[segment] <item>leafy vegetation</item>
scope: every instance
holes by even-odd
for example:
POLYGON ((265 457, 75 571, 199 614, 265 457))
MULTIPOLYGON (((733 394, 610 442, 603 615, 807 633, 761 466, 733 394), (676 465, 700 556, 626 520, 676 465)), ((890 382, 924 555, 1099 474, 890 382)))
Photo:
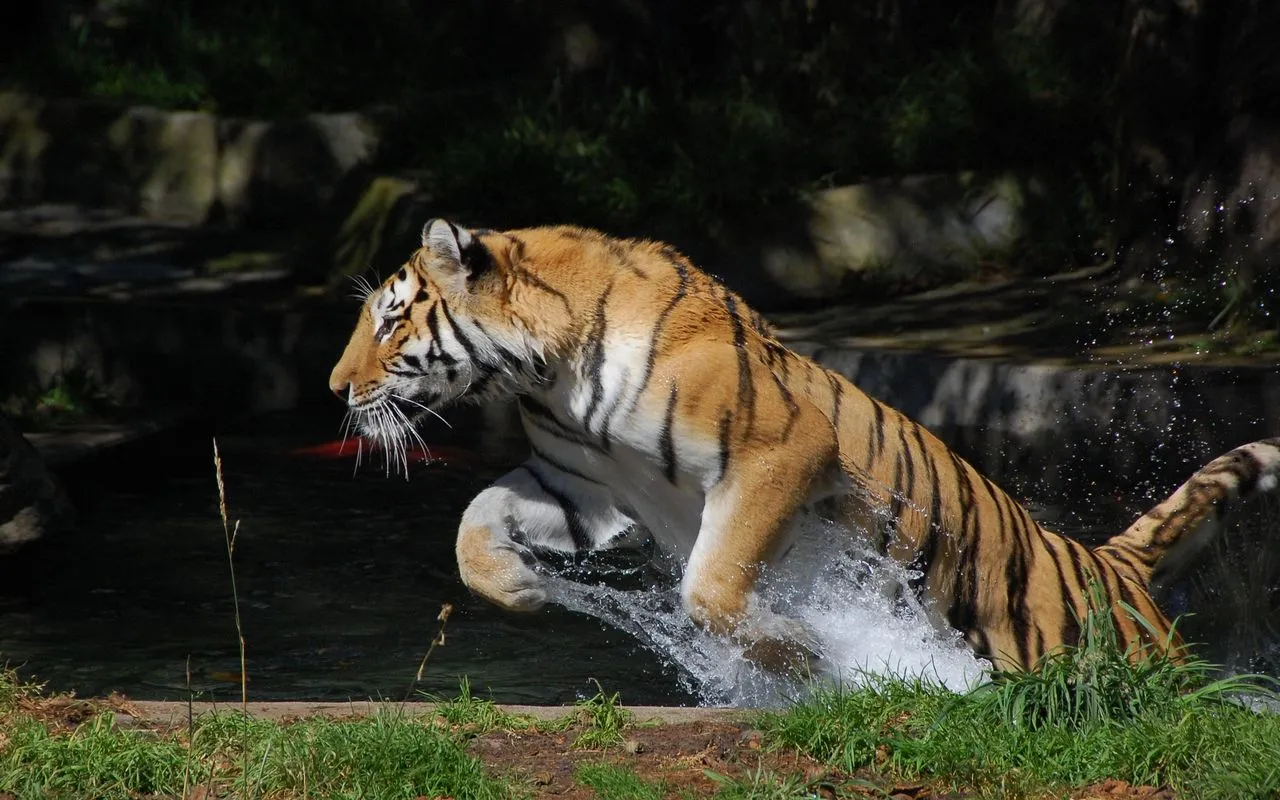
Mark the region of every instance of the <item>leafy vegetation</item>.
POLYGON ((574 741, 574 747, 588 749, 601 749, 623 743, 622 730, 633 721, 633 714, 621 706, 619 693, 606 694, 597 682, 598 693, 594 696, 577 703, 578 716, 586 722, 587 728, 574 741))
POLYGON ((577 770, 575 777, 578 783, 592 789, 601 800, 660 800, 666 796, 663 784, 647 781, 625 766, 605 763, 582 764, 577 770))
POLYGON ((357 722, 316 718, 284 726, 231 713, 202 716, 195 721, 189 740, 184 732, 164 733, 117 728, 114 714, 104 713, 70 732, 54 731, 40 720, 10 711, 0 728, 6 738, 0 750, 0 790, 22 797, 78 797, 129 798, 141 795, 187 796, 194 787, 246 796, 415 798, 422 795, 485 798, 510 796, 507 785, 486 775, 479 761, 465 753, 465 741, 447 730, 388 710, 357 722))
MULTIPOLYGON (((382 155, 389 164, 422 166, 434 176, 431 190, 452 213, 506 226, 570 219, 620 232, 661 236, 713 235, 725 225, 820 188, 875 176, 922 172, 1022 168, 1030 175, 1048 170, 1068 177, 1075 222, 1064 227, 1061 201, 1048 216, 1067 255, 1089 258, 1099 198, 1104 162, 1094 146, 1107 135, 1105 74, 1067 42, 1043 41, 994 4, 985 12, 958 10, 944 3, 873 5, 795 2, 689 4, 652 2, 571 7, 543 1, 504 5, 500 15, 478 1, 427 5, 401 0, 255 3, 134 0, 73 14, 55 2, 38 20, 14 28, 8 85, 56 95, 67 92, 118 101, 269 117, 377 106, 394 109, 400 121, 382 155)), ((1115 35, 1106 22, 1089 38, 1096 47, 1115 35)))
POLYGON ((1128 653, 1120 650, 1109 613, 1093 610, 1085 617, 1081 644, 1050 655, 1035 671, 1003 674, 967 694, 958 696, 932 682, 865 675, 859 687, 822 690, 784 713, 766 715, 761 725, 779 745, 796 748, 850 772, 869 767, 909 777, 939 778, 957 787, 977 788, 993 795, 1089 785, 1113 778, 1140 785, 1169 786, 1192 797, 1273 797, 1280 789, 1280 714, 1275 714, 1275 680, 1246 675, 1210 681, 1212 666, 1192 657, 1179 663, 1158 652, 1128 653), (1271 703, 1271 712, 1254 708, 1271 703))
POLYGON ((469 733, 484 733, 494 730, 518 730, 532 728, 535 724, 532 719, 511 714, 503 710, 491 700, 476 697, 472 694, 469 679, 461 678, 458 696, 453 698, 430 697, 436 704, 436 713, 446 722, 469 733))
POLYGON ((6 413, 23 422, 29 430, 92 419, 111 418, 119 413, 119 406, 104 386, 100 377, 86 370, 74 367, 60 371, 42 384, 33 384, 24 391, 13 393, 0 403, 0 413, 6 413))

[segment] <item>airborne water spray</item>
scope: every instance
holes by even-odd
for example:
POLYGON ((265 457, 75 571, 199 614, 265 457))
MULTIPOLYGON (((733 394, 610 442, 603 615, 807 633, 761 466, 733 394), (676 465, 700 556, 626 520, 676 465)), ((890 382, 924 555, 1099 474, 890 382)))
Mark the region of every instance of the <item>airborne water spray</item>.
MULTIPOLYGON (((849 532, 831 522, 809 525, 786 557, 763 577, 758 588, 759 601, 777 613, 803 622, 815 636, 822 653, 821 672, 812 676, 814 683, 857 684, 866 674, 920 677, 960 692, 976 684, 991 665, 975 657, 956 632, 930 622, 929 612, 909 591, 897 592, 895 587, 906 586, 914 574, 890 559, 854 548, 849 532)), ((706 706, 780 706, 805 694, 810 687, 803 681, 790 681, 767 672, 746 659, 740 645, 698 629, 682 606, 676 582, 635 592, 558 578, 551 580, 552 600, 575 612, 590 615, 633 636, 678 669, 681 683, 706 706)))

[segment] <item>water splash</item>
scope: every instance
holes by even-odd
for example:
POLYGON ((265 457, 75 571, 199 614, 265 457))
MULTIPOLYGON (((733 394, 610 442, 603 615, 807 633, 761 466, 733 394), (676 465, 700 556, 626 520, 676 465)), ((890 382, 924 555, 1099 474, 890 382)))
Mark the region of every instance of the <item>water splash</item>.
POLYGON ((769 707, 783 705, 805 695, 813 686, 834 682, 857 686, 868 674, 926 677, 959 692, 973 687, 991 666, 973 655, 956 631, 932 625, 926 608, 904 591, 899 599, 891 588, 905 584, 914 574, 888 559, 850 548, 849 533, 829 523, 811 526, 784 560, 760 580, 759 602, 778 614, 805 624, 823 653, 821 672, 811 681, 792 681, 771 674, 745 659, 742 647, 697 628, 681 605, 678 587, 673 583, 632 592, 553 577, 551 600, 571 610, 592 616, 628 633, 677 668, 683 687, 708 706, 769 707))

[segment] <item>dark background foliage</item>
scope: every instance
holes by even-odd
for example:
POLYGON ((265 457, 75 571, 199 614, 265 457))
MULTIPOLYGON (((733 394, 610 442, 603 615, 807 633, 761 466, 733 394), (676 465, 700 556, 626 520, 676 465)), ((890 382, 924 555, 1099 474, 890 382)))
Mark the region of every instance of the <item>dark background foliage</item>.
POLYGON ((1182 277, 1205 299, 1202 312, 1242 319, 1269 316, 1276 287, 1274 217, 1266 201, 1237 214, 1248 193, 1276 194, 1275 174, 1246 175, 1257 154, 1276 161, 1280 71, 1271 43, 1280 40, 1274 5, 1262 0, 1205 3, 1165 0, 878 0, 871 2, 784 0, 709 1, 427 0, 223 0, 58 0, 11 5, 0 45, 9 56, 6 83, 32 91, 267 117, 384 106, 400 120, 380 156, 386 164, 425 169, 442 206, 499 227, 568 220, 615 231, 668 237, 716 232, 817 189, 877 177, 934 172, 1013 170, 1050 188, 1027 248, 1003 270, 1036 274, 1110 258, 1142 280, 1182 277), (1219 193, 1213 218, 1188 231, 1189 208, 1206 186, 1219 193))

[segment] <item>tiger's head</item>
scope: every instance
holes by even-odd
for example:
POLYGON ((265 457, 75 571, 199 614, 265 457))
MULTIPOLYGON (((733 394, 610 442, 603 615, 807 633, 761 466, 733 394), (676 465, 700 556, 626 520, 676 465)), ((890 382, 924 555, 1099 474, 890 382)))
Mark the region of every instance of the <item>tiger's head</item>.
POLYGON ((506 274, 516 243, 500 234, 469 231, 443 219, 429 221, 422 230, 421 246, 400 269, 377 288, 368 286, 357 324, 330 377, 330 389, 345 402, 354 428, 388 451, 403 453, 418 419, 458 400, 479 401, 516 391, 536 376, 541 353, 537 342, 509 309, 506 274))

